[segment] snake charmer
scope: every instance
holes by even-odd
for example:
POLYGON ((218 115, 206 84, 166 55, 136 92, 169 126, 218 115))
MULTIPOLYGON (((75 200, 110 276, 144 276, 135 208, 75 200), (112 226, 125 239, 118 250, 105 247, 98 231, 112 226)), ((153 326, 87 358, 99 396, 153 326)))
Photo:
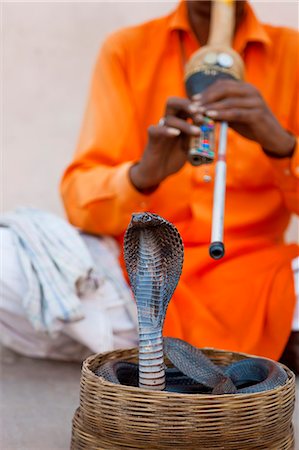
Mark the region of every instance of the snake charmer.
POLYGON ((298 245, 285 243, 284 234, 292 214, 299 211, 298 192, 299 163, 298 136, 298 34, 293 30, 266 25, 259 22, 248 2, 237 1, 233 47, 241 56, 245 65, 244 80, 219 80, 195 97, 187 98, 184 82, 184 65, 194 52, 206 44, 209 31, 211 2, 182 0, 171 14, 146 23, 118 31, 107 38, 100 52, 93 75, 87 107, 76 154, 63 176, 61 192, 70 222, 87 233, 112 236, 121 244, 132 213, 146 211, 158 214, 176 225, 184 241, 185 259, 182 275, 166 316, 163 335, 182 339, 199 347, 207 346, 249 353, 286 361, 295 371, 299 371, 299 320, 295 313, 296 304, 294 270, 299 253, 298 245), (228 122, 226 203, 224 227, 226 256, 217 262, 210 259, 209 254, 213 185, 215 174, 215 163, 194 167, 188 163, 188 144, 191 137, 198 137, 205 119, 228 122))

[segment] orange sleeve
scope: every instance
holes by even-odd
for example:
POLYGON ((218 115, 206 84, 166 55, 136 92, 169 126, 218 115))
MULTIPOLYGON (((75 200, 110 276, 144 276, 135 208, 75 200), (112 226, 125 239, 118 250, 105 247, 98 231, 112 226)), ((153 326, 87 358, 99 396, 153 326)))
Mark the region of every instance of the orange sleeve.
POLYGON ((68 218, 72 224, 90 233, 101 234, 119 235, 124 231, 130 219, 132 212, 147 209, 148 196, 143 195, 136 190, 130 182, 128 174, 129 168, 141 152, 140 137, 138 132, 139 126, 124 65, 126 55, 124 46, 119 44, 118 34, 114 34, 104 43, 97 61, 91 85, 90 93, 77 151, 74 160, 65 172, 61 184, 61 192, 68 218))
MULTIPOLYGON (((293 100, 292 107, 289 116, 283 124, 287 130, 295 135, 296 139, 296 144, 294 152, 291 158, 269 158, 273 167, 277 185, 278 185, 281 191, 287 208, 292 212, 299 215, 299 136, 299 104, 298 100, 299 86, 299 66, 296 71, 296 81, 292 87, 292 91, 288 93, 293 100)), ((298 53, 297 46, 298 38, 296 35, 296 47, 295 60, 298 64, 298 53)))
POLYGON ((288 209, 295 214, 299 214, 299 137, 296 138, 297 141, 295 150, 292 158, 281 158, 283 159, 270 158, 274 171, 277 185, 278 185, 283 195, 285 203, 288 209))

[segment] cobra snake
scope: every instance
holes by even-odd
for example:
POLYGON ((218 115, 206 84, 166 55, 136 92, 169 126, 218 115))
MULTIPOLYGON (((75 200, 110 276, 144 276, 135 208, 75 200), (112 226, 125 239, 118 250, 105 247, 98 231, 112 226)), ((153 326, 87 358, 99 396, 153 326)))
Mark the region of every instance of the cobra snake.
POLYGON ((124 237, 124 254, 126 266, 130 281, 137 305, 139 329, 139 365, 123 361, 109 361, 99 366, 95 373, 110 382, 154 390, 164 390, 185 393, 205 393, 220 394, 253 393, 271 389, 285 384, 288 377, 286 371, 276 362, 263 358, 246 358, 224 367, 217 366, 197 348, 180 339, 162 338, 162 330, 167 307, 180 278, 183 264, 184 252, 182 240, 178 231, 175 226, 154 213, 137 213, 133 215, 124 237), (164 360, 165 355, 174 367, 166 367, 164 360))

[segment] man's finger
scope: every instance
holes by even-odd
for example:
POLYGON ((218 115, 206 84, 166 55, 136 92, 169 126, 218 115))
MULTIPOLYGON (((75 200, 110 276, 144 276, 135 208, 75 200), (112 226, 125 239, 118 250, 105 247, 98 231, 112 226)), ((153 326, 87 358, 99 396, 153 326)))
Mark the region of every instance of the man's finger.
MULTIPOLYGON (((190 136, 199 136, 200 134, 200 130, 199 126, 198 126, 191 124, 184 120, 174 116, 169 116, 165 117, 165 126, 177 129, 186 134, 190 136)), ((204 121, 204 119, 202 115, 202 124, 204 121)))
POLYGON ((254 97, 250 96, 251 97, 234 97, 226 98, 216 102, 209 103, 203 106, 203 113, 209 115, 207 111, 218 111, 237 108, 240 109, 246 109, 257 108, 262 107, 262 103, 258 97, 254 97))
POLYGON ((181 133, 181 130, 172 127, 157 125, 153 125, 148 128, 148 133, 149 137, 153 142, 157 142, 163 138, 174 138, 178 137, 181 133))
POLYGON ((257 90, 250 84, 234 80, 218 80, 210 86, 204 91, 202 93, 200 102, 202 106, 211 103, 216 102, 223 99, 233 97, 247 97, 259 95, 258 94, 257 90))
POLYGON ((187 98, 174 97, 170 97, 167 101, 165 112, 165 116, 180 116, 186 118, 190 117, 191 118, 195 115, 199 113, 200 113, 200 106, 198 103, 194 102, 187 98))
POLYGON ((260 109, 233 108, 231 109, 217 111, 215 110, 207 111, 207 116, 218 121, 223 121, 239 123, 252 123, 255 119, 255 118, 260 116, 260 109))

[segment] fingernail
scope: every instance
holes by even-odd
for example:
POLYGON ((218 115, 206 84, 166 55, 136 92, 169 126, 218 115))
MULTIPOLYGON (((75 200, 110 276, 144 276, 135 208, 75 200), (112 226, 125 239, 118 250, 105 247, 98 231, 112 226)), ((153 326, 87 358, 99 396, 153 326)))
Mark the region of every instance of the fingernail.
POLYGON ((191 113, 194 113, 199 112, 199 105, 198 105, 194 103, 193 103, 189 105, 188 108, 191 113))
POLYGON ((193 97, 192 95, 192 100, 199 100, 203 97, 202 96, 199 92, 197 95, 196 93, 193 97))
POLYGON ((194 104, 198 106, 202 106, 202 101, 196 100, 194 100, 193 99, 192 104, 194 104))
POLYGON ((167 133, 172 136, 179 136, 181 133, 182 132, 178 129, 171 127, 167 127, 167 133))
POLYGON ((207 112, 206 110, 206 115, 209 117, 217 117, 218 115, 218 111, 214 110, 208 110, 207 112))
POLYGON ((192 133, 196 134, 200 134, 200 128, 196 126, 192 125, 191 125, 190 129, 192 133))

